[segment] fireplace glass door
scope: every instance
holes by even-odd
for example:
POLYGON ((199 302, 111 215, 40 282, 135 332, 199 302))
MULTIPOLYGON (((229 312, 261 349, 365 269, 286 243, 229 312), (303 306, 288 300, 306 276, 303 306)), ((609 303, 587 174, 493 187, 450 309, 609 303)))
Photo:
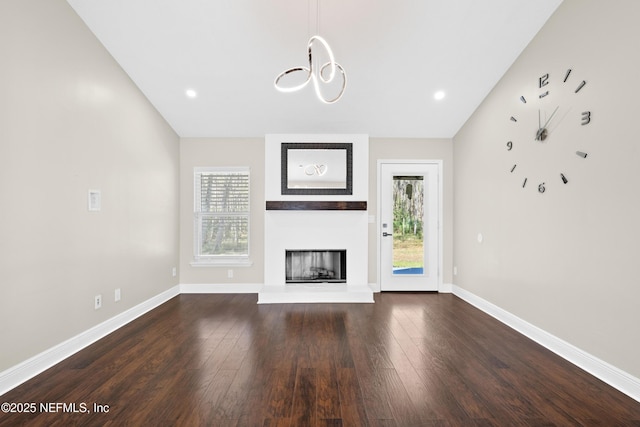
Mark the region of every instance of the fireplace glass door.
POLYGON ((285 273, 286 283, 346 283, 346 250, 286 250, 285 257, 285 273))

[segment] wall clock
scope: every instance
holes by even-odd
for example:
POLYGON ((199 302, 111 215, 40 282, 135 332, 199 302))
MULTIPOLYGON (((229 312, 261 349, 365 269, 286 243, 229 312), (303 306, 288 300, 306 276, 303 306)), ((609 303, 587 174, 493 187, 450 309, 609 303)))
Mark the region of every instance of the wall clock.
POLYGON ((592 113, 585 105, 586 98, 582 95, 588 90, 587 80, 577 77, 572 69, 556 73, 545 73, 536 77, 535 81, 524 85, 510 117, 509 136, 505 148, 509 154, 510 162, 510 172, 523 189, 533 189, 542 194, 555 185, 562 186, 568 184, 571 178, 566 168, 574 164, 575 159, 585 160, 589 154, 580 147, 580 143, 585 137, 585 131, 592 120, 592 113))

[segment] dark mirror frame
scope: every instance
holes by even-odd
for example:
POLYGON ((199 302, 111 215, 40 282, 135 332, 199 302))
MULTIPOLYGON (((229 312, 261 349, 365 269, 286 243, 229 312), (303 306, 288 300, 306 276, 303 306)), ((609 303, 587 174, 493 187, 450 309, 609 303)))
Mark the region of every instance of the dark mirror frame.
POLYGON ((281 143, 281 195, 353 195, 353 143, 281 143), (346 188, 290 188, 288 185, 288 151, 291 149, 312 149, 325 150, 330 149, 345 150, 346 162, 346 188))

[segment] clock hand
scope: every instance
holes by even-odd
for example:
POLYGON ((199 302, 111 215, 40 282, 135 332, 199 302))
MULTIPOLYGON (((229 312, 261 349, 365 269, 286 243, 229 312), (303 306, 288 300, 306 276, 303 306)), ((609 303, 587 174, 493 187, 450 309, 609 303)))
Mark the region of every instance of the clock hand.
POLYGON ((535 140, 540 140, 540 139, 542 132, 543 129, 541 125, 541 111, 542 110, 538 109, 539 123, 539 127, 537 133, 536 131, 536 135, 535 140))
MULTIPOLYGON (((559 108, 559 106, 558 105, 551 115, 547 120, 543 126, 538 128, 535 139, 538 140, 542 140, 546 138, 546 134, 545 136, 547 126, 550 122, 559 108)), ((540 109, 539 111, 539 119, 540 117, 540 109)))
POLYGON ((554 110, 552 114, 544 125, 543 128, 546 128, 549 123, 554 116, 557 111, 559 108, 559 106, 557 106, 555 110, 554 110))
POLYGON ((538 109, 539 115, 539 130, 541 127, 541 113, 540 109, 538 109))

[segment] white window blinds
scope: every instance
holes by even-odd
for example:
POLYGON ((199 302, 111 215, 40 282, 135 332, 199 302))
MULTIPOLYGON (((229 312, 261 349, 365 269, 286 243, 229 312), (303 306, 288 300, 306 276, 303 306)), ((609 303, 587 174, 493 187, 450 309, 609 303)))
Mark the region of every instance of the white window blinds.
POLYGON ((194 208, 196 241, 195 256, 196 260, 204 260, 218 258, 241 257, 249 257, 250 179, 248 168, 196 168, 194 172, 195 204, 194 208))

